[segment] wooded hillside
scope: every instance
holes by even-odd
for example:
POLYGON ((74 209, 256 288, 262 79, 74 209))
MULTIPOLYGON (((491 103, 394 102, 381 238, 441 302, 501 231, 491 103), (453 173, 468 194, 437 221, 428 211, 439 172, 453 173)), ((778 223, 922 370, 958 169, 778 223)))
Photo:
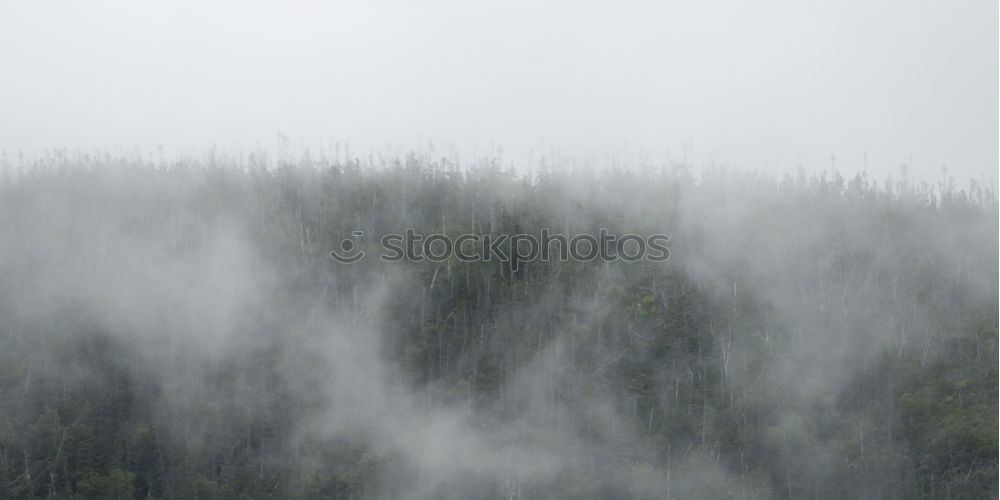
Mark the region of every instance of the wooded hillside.
POLYGON ((774 178, 713 167, 541 167, 526 175, 488 161, 463 166, 428 158, 339 162, 307 160, 268 167, 258 158, 154 164, 139 159, 57 155, 29 164, 2 163, 0 210, 0 498, 27 498, 984 498, 997 492, 998 205, 993 187, 825 173, 774 178), (384 262, 376 258, 379 237, 411 228, 425 234, 538 234, 542 227, 566 234, 669 234, 670 259, 665 262, 540 261, 508 262, 384 262), (369 257, 348 266, 327 256, 357 229, 369 257))

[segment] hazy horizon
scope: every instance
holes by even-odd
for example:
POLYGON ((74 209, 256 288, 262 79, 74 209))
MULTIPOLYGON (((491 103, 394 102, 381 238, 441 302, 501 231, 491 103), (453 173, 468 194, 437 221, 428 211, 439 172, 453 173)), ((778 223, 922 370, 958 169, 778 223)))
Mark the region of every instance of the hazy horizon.
POLYGON ((554 150, 580 158, 627 154, 658 162, 683 159, 776 173, 802 166, 813 172, 835 166, 848 173, 867 169, 878 178, 897 173, 904 163, 915 176, 938 181, 943 165, 962 187, 969 178, 997 178, 997 4, 990 2, 846 2, 811 6, 775 0, 750 6, 731 1, 696 4, 631 2, 614 6, 573 2, 532 3, 434 2, 420 6, 399 2, 301 2, 277 5, 246 3, 139 5, 117 2, 6 5, 0 8, 0 65, 7 76, 0 84, 0 150, 32 156, 56 148, 186 154, 208 151, 276 151, 278 130, 297 148, 315 150, 348 143, 357 154, 449 144, 466 158, 502 147, 505 157, 520 165, 554 150))

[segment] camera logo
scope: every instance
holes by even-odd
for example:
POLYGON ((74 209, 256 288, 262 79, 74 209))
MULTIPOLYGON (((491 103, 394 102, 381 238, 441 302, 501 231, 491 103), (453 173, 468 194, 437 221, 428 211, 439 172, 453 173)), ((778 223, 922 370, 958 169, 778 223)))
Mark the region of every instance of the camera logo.
POLYGON ((330 257, 340 263, 351 264, 360 261, 367 254, 362 250, 357 250, 357 245, 355 240, 364 237, 364 231, 352 231, 352 238, 348 238, 341 241, 339 252, 336 248, 329 253, 330 257))

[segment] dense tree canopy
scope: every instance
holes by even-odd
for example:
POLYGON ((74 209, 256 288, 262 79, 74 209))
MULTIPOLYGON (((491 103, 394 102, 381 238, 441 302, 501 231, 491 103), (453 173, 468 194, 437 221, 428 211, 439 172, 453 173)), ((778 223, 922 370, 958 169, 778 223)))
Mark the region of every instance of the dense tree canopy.
POLYGON ((863 174, 771 177, 710 166, 584 168, 555 165, 521 173, 487 160, 465 166, 415 155, 401 160, 268 162, 256 157, 156 164, 135 158, 54 155, 31 164, 3 162, 0 195, 0 497, 15 498, 981 498, 997 490, 997 199, 991 186, 917 182, 904 176, 877 182, 863 174), (380 236, 410 229, 426 234, 538 234, 543 227, 565 234, 670 234, 669 261, 384 262, 375 257, 380 236), (352 265, 335 263, 327 254, 358 229, 368 257, 352 265))

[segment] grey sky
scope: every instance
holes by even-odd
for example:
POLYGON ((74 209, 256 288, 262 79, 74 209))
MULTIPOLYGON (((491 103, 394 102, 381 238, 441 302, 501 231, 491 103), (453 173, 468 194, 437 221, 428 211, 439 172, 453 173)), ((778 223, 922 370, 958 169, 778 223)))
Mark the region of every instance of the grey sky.
POLYGON ((466 151, 498 142, 515 158, 538 145, 580 155, 643 148, 651 158, 680 157, 683 144, 691 142, 695 159, 715 158, 744 168, 789 169, 800 163, 812 169, 827 168, 833 153, 842 172, 860 169, 867 149, 872 171, 881 176, 908 162, 922 176, 936 180, 944 163, 955 177, 996 177, 998 157, 997 1, 872 1, 538 2, 516 0, 500 2, 213 2, 4 2, 0 11, 0 149, 30 153, 53 147, 88 148, 196 151, 215 145, 223 149, 273 148, 279 128, 296 143, 317 146, 349 141, 357 152, 445 140, 466 151))

